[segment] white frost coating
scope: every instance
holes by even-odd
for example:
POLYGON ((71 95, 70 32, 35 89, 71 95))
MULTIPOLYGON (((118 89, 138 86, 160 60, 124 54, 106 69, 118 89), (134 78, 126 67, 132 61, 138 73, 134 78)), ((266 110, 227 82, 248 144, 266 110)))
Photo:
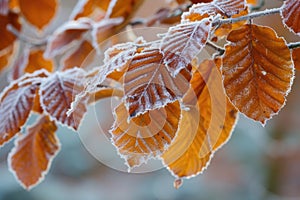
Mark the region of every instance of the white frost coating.
POLYGON ((118 1, 119 0, 110 0, 110 2, 107 10, 105 15, 105 19, 111 18, 109 17, 112 15, 113 11, 114 8, 118 1))
POLYGON ((71 20, 73 20, 79 13, 83 11, 85 4, 89 1, 87 0, 78 0, 78 1, 74 8, 73 9, 73 10, 69 18, 71 20))
POLYGON ((72 43, 76 42, 76 40, 72 41, 72 42, 57 49, 53 49, 53 43, 57 40, 58 40, 64 35, 67 30, 84 30, 88 31, 88 30, 92 29, 94 23, 91 19, 87 18, 80 18, 79 20, 66 22, 65 24, 61 26, 50 36, 48 40, 46 49, 44 55, 47 58, 52 58, 60 54, 68 49, 72 44, 72 43))
POLYGON ((30 187, 25 186, 21 180, 18 177, 15 170, 13 169, 12 164, 12 159, 13 155, 17 153, 18 147, 19 147, 18 142, 29 136, 28 133, 28 129, 31 127, 28 127, 27 130, 27 134, 24 134, 18 137, 14 142, 14 147, 10 152, 8 155, 7 162, 8 160, 8 167, 9 171, 13 174, 15 178, 24 189, 29 190, 30 190, 36 186, 43 181, 51 166, 53 160, 59 152, 61 148, 61 144, 58 137, 54 133, 54 138, 56 142, 57 147, 58 147, 57 151, 55 151, 54 155, 50 156, 48 156, 46 155, 48 160, 48 164, 46 170, 42 171, 42 172, 38 181, 34 184, 29 186, 30 187))
POLYGON ((173 77, 174 77, 179 73, 181 69, 185 68, 193 59, 203 48, 205 46, 208 39, 211 28, 212 22, 212 17, 206 18, 200 21, 183 23, 170 28, 166 36, 162 40, 160 47, 160 51, 164 54, 164 63, 167 67, 173 77))

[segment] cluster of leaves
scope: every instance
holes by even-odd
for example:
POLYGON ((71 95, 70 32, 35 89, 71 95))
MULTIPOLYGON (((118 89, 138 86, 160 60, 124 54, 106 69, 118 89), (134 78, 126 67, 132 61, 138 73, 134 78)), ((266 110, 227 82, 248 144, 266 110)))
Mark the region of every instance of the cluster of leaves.
MULTIPOLYGON (((291 51, 289 47, 298 45, 290 45, 271 28, 253 24, 249 12, 249 4, 255 1, 235 0, 191 1, 195 3, 178 18, 167 12, 160 12, 146 22, 179 23, 170 27, 167 33, 159 35, 155 41, 146 41, 139 37, 135 41, 114 45, 105 51, 103 65, 96 67, 90 73, 75 66, 81 66, 88 55, 93 57, 101 53, 99 43, 120 30, 128 23, 134 10, 141 4, 141 0, 79 0, 71 15, 70 20, 42 39, 34 40, 21 34, 22 24, 26 23, 43 32, 55 16, 59 3, 55 0, 42 0, 37 3, 33 3, 27 0, 0 0, 0 30, 4 33, 0 48, 0 69, 5 68, 16 55, 17 43, 21 40, 26 43, 22 53, 15 58, 9 73, 10 84, 4 89, 0 97, 0 147, 16 136, 15 145, 8 158, 10 169, 25 188, 29 189, 41 181, 60 147, 56 134, 57 122, 77 130, 89 104, 105 97, 118 96, 122 98, 122 103, 116 107, 114 113, 115 121, 110 131, 112 142, 129 168, 138 166, 152 158, 159 158, 177 179, 174 186, 179 187, 181 178, 187 178, 197 175, 205 169, 215 152, 228 141, 236 123, 238 111, 263 124, 284 106, 294 78, 294 66, 299 66, 299 48, 291 51), (194 58, 207 46, 215 48, 217 53, 212 59, 199 62, 194 58), (35 124, 28 128, 25 134, 19 133, 33 111, 40 116, 35 124), (216 46, 213 42, 226 37, 225 49, 216 46), (60 57, 59 68, 53 61, 60 57), (122 86, 117 88, 110 82, 118 83, 122 86)), ((280 8, 273 10, 281 13, 284 24, 295 34, 300 35, 300 2, 296 0, 286 0, 280 8)), ((185 8, 186 1, 177 1, 179 8, 185 8)), ((272 13, 267 11, 261 14, 272 13)))

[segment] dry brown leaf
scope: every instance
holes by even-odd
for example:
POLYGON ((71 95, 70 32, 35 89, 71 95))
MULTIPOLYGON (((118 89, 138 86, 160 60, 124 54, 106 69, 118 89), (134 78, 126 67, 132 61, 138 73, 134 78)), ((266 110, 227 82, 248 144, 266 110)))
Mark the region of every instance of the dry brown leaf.
POLYGON ((42 181, 47 172, 50 167, 52 161, 58 152, 60 148, 60 144, 58 139, 55 134, 57 128, 54 122, 50 120, 48 116, 42 116, 34 125, 27 129, 27 133, 19 136, 15 142, 15 146, 9 155, 9 159, 8 160, 10 168, 23 187, 29 190, 42 181))
POLYGON ((127 120, 129 116, 125 106, 123 103, 118 106, 115 111, 115 115, 116 117, 115 122, 111 131, 113 144, 115 145, 120 155, 124 158, 129 169, 140 165, 152 157, 156 157, 162 154, 171 143, 176 134, 181 112, 179 102, 178 101, 168 104, 163 108, 152 110, 133 118, 128 122, 127 120))
POLYGON ((211 31, 211 18, 207 18, 200 21, 183 23, 176 26, 170 28, 168 32, 161 42, 160 49, 164 56, 164 63, 173 76, 176 76, 182 69, 186 68, 188 64, 192 62, 192 61, 203 48, 205 46, 209 36, 209 32, 211 31))
POLYGON ((15 41, 16 37, 14 34, 7 30, 7 26, 10 25, 14 27, 15 29, 20 30, 21 28, 21 26, 19 22, 19 18, 18 14, 17 14, 10 12, 5 16, 4 15, 0 15, 0 30, 1 34, 0 41, 0 52, 5 49, 12 46, 14 41, 15 41))
POLYGON ((246 24, 242 28, 233 31, 229 34, 227 40, 231 43, 226 46, 226 50, 223 59, 222 73, 224 78, 224 85, 227 95, 233 103, 240 111, 250 118, 259 121, 263 124, 283 107, 285 103, 287 94, 290 90, 294 75, 294 68, 291 59, 290 51, 284 39, 277 36, 274 30, 268 27, 246 24))
POLYGON ((284 24, 292 31, 297 34, 300 35, 300 1, 298 0, 286 0, 283 5, 283 9, 281 9, 281 16, 282 14, 284 24))
POLYGON ((95 54, 95 52, 92 52, 94 49, 92 45, 89 41, 85 40, 84 40, 72 54, 67 57, 64 61, 62 70, 64 71, 65 70, 70 69, 74 67, 84 68, 89 64, 91 63, 94 58, 95 54), (88 60, 85 59, 89 58, 88 59, 88 60), (83 65, 84 63, 84 67, 83 65))
POLYGON ((58 4, 57 0, 41 0, 33 2, 32 0, 19 0, 19 4, 20 8, 22 14, 28 22, 36 27, 41 30, 42 29, 46 26, 48 25, 55 15, 57 10, 58 4))
POLYGON ((35 50, 29 50, 23 50, 24 54, 21 56, 19 58, 16 62, 13 68, 12 75, 12 79, 16 80, 24 74, 27 73, 32 73, 38 70, 43 69, 47 70, 49 72, 53 72, 54 70, 54 63, 52 60, 44 58, 44 51, 39 49, 35 50))
POLYGON ((135 55, 130 63, 127 71, 124 76, 124 89, 126 105, 128 109, 130 117, 134 117, 146 111, 162 107, 166 105, 167 103, 172 102, 182 97, 186 92, 190 86, 189 81, 191 77, 191 72, 190 74, 191 66, 189 65, 181 71, 176 77, 171 76, 165 65, 163 65, 163 56, 158 49, 146 49, 143 51, 135 55))
POLYGON ((38 88, 39 82, 34 82, 35 78, 44 77, 46 76, 45 71, 40 71, 33 74, 27 75, 17 80, 12 82, 9 86, 7 86, 1 94, 0 101, 0 146, 4 145, 4 144, 12 139, 21 129, 21 128, 25 123, 33 107, 36 91, 38 88))
POLYGON ((293 59, 295 67, 297 70, 300 70, 300 48, 295 48, 297 49, 293 49, 292 54, 293 59))
POLYGON ((67 112, 70 108, 73 101, 76 95, 83 90, 83 82, 85 78, 85 73, 82 69, 78 68, 72 68, 74 69, 67 70, 63 72, 57 72, 48 77, 48 78, 41 83, 39 92, 41 105, 43 109, 52 119, 57 121, 67 126, 77 130, 84 115, 86 111, 86 101, 84 100, 79 103, 77 109, 73 113, 68 116, 67 112))
POLYGON ((192 86, 183 101, 189 109, 188 111, 182 111, 182 117, 175 140, 167 151, 162 156, 164 162, 175 177, 180 178, 186 177, 186 178, 194 176, 200 173, 207 167, 214 152, 227 142, 230 136, 236 122, 236 115, 237 111, 228 100, 224 92, 222 85, 222 78, 220 73, 212 61, 204 61, 193 75, 191 82, 192 86), (195 100, 191 100, 192 95, 195 100))

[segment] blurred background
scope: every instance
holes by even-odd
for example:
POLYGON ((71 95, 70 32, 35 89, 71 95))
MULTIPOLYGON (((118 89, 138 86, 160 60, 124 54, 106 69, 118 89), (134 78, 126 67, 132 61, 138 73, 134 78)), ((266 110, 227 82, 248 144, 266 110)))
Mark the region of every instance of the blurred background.
MULTIPOLYGON (((9 150, 13 147, 12 143, 5 145, 0 152, 0 200, 64 200, 68 199, 81 200, 120 199, 124 200, 153 199, 169 200, 184 199, 212 199, 237 200, 241 199, 250 200, 258 200, 262 199, 271 200, 283 199, 288 200, 300 199, 300 85, 299 78, 296 78, 291 92, 288 97, 287 105, 281 110, 279 115, 270 120, 265 127, 248 119, 241 115, 235 130, 229 142, 215 154, 207 170, 202 174, 189 180, 185 180, 181 188, 177 190, 172 187, 174 179, 166 169, 140 174, 130 174, 114 170, 98 162, 84 147, 77 134, 64 127, 60 127, 58 133, 62 146, 61 150, 53 162, 50 171, 43 182, 29 192, 23 189, 8 170, 7 157, 9 150)), ((300 40, 284 29, 279 15, 274 15, 255 20, 256 23, 272 26, 280 36, 284 36, 289 41, 295 41, 300 40)), ((165 3, 160 0, 147 0, 137 13, 137 17, 149 16, 165 3)), ((65 20, 77 1, 61 0, 63 8, 59 12, 60 20, 65 20)), ((102 112, 103 123, 107 123, 104 127, 110 128, 111 111, 105 108, 109 101, 102 101, 97 105, 103 109, 102 112)), ((275 0, 266 0, 266 7, 279 7, 283 1, 275 0)), ((6 85, 5 73, 1 78, 1 89, 6 85)), ((103 146, 103 152, 108 150, 103 146)), ((115 151, 108 154, 116 154, 115 151)), ((296 71, 296 76, 300 74, 296 71)), ((84 123, 89 123, 86 119, 84 123)))

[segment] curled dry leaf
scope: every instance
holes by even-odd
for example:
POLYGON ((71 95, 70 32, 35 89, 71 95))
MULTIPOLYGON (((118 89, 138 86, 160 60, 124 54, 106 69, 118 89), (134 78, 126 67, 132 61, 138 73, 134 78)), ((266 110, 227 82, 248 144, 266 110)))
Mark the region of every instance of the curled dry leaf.
POLYGON ((28 22, 36 27, 41 30, 42 29, 48 25, 55 15, 57 10, 58 5, 57 0, 40 0, 37 2, 33 2, 30 0, 19 0, 18 2, 22 14, 28 22))
POLYGON ((19 22, 19 18, 18 14, 17 14, 10 12, 6 15, 0 15, 0 30, 1 34, 0 41, 0 54, 1 52, 1 51, 11 46, 13 46, 12 45, 16 38, 16 36, 8 30, 7 31, 7 26, 10 25, 14 27, 15 29, 20 30, 21 28, 21 26, 19 22))
POLYGON ((298 70, 300 70, 300 48, 295 48, 297 49, 293 49, 292 53, 292 57, 294 62, 295 68, 298 70))
POLYGON ((45 52, 45 56, 49 58, 59 55, 63 53, 67 50, 68 50, 71 44, 76 41, 80 40, 82 38, 83 34, 92 29, 92 22, 90 19, 86 18, 82 18, 82 19, 75 21, 70 21, 65 24, 56 30, 52 36, 49 39, 47 43, 47 47, 45 52))
POLYGON ((67 57, 63 62, 63 66, 62 70, 64 71, 65 70, 70 69, 74 67, 84 68, 92 62, 94 58, 95 54, 95 52, 93 52, 94 49, 92 45, 89 41, 85 40, 78 46, 78 47, 76 50, 69 55, 67 57))
POLYGON ((191 65, 189 65, 185 68, 175 77, 171 76, 165 65, 163 63, 163 56, 158 49, 145 49, 140 53, 136 54, 133 58, 128 67, 128 69, 124 76, 124 90, 125 96, 126 106, 129 112, 130 118, 135 117, 147 111, 159 108, 164 106, 169 103, 177 100, 184 96, 184 95, 190 86, 189 81, 191 77, 191 65))
POLYGON ((44 51, 39 49, 35 50, 25 50, 23 51, 23 55, 17 60, 14 66, 12 73, 12 79, 15 80, 22 76, 23 74, 28 73, 32 73, 38 70, 43 69, 47 70, 49 72, 53 72, 54 68, 54 64, 52 60, 44 58, 44 51))
POLYGON ((281 16, 282 14, 284 24, 292 31, 300 36, 300 1, 298 0, 287 0, 285 1, 284 2, 283 7, 281 10, 281 16))
POLYGON ((35 124, 27 129, 27 133, 19 136, 15 142, 15 146, 9 155, 8 161, 9 163, 10 169, 14 174, 16 178, 20 181, 23 187, 29 190, 42 181, 47 172, 50 167, 52 161, 58 152, 60 148, 60 144, 58 139, 55 134, 57 128, 54 122, 50 120, 48 116, 42 116, 35 124))
POLYGON ((291 58, 290 51, 284 39, 277 36, 272 28, 249 24, 245 25, 241 28, 233 31, 228 35, 227 39, 230 43, 226 46, 226 50, 223 59, 222 73, 224 80, 224 85, 227 95, 233 103, 240 111, 250 118, 265 124, 266 120, 270 118, 280 110, 284 105, 294 77, 294 69, 291 58))
POLYGON ((68 116, 66 114, 71 105, 72 102, 77 94, 83 90, 85 76, 85 72, 81 69, 77 68, 72 69, 61 72, 57 72, 48 77, 48 78, 41 83, 39 92, 41 105, 43 109, 52 119, 57 121, 74 129, 77 130, 84 115, 86 111, 86 100, 81 101, 78 105, 77 109, 73 113, 68 116))
POLYGON ((176 134, 181 113, 179 101, 168 104, 164 107, 152 110, 133 118, 129 121, 127 121, 128 117, 128 113, 124 104, 123 103, 118 106, 115 111, 115 122, 111 131, 113 144, 115 145, 120 155, 124 158, 129 169, 140 165, 152 157, 156 157, 162 154, 171 143, 176 134))
POLYGON ((208 39, 211 28, 211 18, 206 18, 196 22, 189 22, 180 24, 176 26, 170 28, 166 36, 162 40, 160 48, 161 51, 164 56, 164 63, 173 76, 175 76, 190 63, 203 48, 205 46, 208 39))
POLYGON ((0 100, 0 146, 4 145, 4 144, 12 139, 21 129, 21 128, 25 123, 33 107, 36 92, 38 88, 39 82, 35 82, 36 78, 41 78, 47 76, 44 71, 37 71, 36 73, 24 76, 17 80, 12 82, 10 85, 5 88, 1 95, 0 100))
POLYGON ((169 148, 162 156, 164 162, 176 178, 188 178, 196 175, 202 172, 207 166, 215 151, 228 141, 235 124, 237 111, 229 101, 224 92, 222 85, 222 78, 219 71, 212 61, 205 60, 195 72, 191 81, 192 87, 184 98, 183 103, 190 109, 186 111, 182 111, 182 118, 180 122, 176 138, 169 148))
POLYGON ((246 4, 245 0, 215 0, 209 3, 203 3, 195 4, 191 7, 189 11, 184 13, 182 16, 182 21, 199 21, 210 16, 215 16, 219 14, 224 17, 230 17, 241 12, 242 11, 246 9, 246 4))

